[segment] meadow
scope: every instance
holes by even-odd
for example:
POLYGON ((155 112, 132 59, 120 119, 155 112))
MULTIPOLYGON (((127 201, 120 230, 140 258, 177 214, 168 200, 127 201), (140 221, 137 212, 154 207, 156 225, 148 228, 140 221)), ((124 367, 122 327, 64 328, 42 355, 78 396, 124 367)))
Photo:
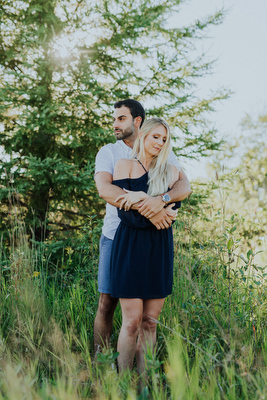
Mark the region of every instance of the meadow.
POLYGON ((174 227, 175 247, 174 279, 173 294, 166 299, 163 311, 158 322, 158 343, 154 353, 146 354, 149 384, 141 391, 136 369, 121 376, 116 371, 116 344, 121 322, 120 307, 116 310, 111 346, 95 359, 93 351, 93 323, 98 301, 97 282, 98 247, 100 226, 95 217, 88 217, 82 232, 64 248, 59 244, 39 243, 27 237, 23 223, 16 216, 8 237, 2 238, 0 263, 1 267, 0 395, 0 399, 16 400, 121 399, 186 399, 267 399, 267 371, 266 296, 266 275, 261 254, 254 254, 241 235, 244 219, 236 214, 228 216, 222 204, 199 206, 190 201, 183 204, 174 227))
MULTIPOLYGON (((256 119, 246 114, 241 126, 246 135, 238 138, 233 126, 228 133, 233 133, 229 145, 223 148, 222 132, 218 131, 208 115, 232 94, 230 89, 207 83, 203 79, 212 72, 214 64, 203 43, 230 12, 224 9, 197 16, 190 23, 183 19, 182 0, 144 0, 119 2, 115 0, 51 0, 13 1, 7 0, 0 3, 0 217, 0 400, 64 400, 101 399, 154 400, 175 399, 267 399, 266 262, 262 250, 266 252, 267 207, 266 138, 267 117, 265 112, 256 119), (94 183, 95 156, 102 146, 114 140, 111 113, 116 100, 137 97, 145 106, 147 116, 163 115, 173 128, 173 144, 180 159, 200 159, 221 150, 214 165, 216 171, 227 165, 226 183, 213 179, 209 185, 195 184, 189 201, 184 201, 174 226, 175 253, 173 294, 167 298, 158 322, 158 338, 156 350, 146 355, 149 382, 141 391, 137 369, 119 376, 116 369, 116 345, 121 322, 120 307, 116 311, 110 347, 96 358, 93 349, 93 326, 98 300, 97 282, 98 246, 104 210, 94 183)), ((249 88, 247 77, 242 87, 249 88)), ((240 104, 231 111, 238 113, 240 104)))

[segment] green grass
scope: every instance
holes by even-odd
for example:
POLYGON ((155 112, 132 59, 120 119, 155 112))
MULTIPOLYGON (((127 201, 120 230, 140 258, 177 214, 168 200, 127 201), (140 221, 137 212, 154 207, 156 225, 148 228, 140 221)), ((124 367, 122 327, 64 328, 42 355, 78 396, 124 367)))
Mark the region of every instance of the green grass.
POLYGON ((158 342, 155 354, 147 354, 147 366, 150 384, 140 393, 138 376, 136 370, 119 377, 114 366, 116 356, 116 344, 121 322, 120 308, 116 310, 111 348, 106 350, 96 363, 93 353, 93 324, 98 298, 96 282, 97 274, 97 237, 91 232, 90 240, 79 239, 78 244, 64 248, 59 264, 44 248, 32 242, 30 246, 21 226, 10 234, 10 244, 8 248, 3 245, 0 259, 1 271, 0 316, 1 320, 0 341, 0 399, 19 400, 41 399, 45 400, 60 399, 186 399, 263 399, 267 397, 266 381, 267 361, 266 304, 265 269, 255 265, 255 256, 249 250, 242 262, 237 249, 242 245, 238 236, 238 217, 229 218, 220 225, 211 220, 203 234, 203 224, 199 226, 199 218, 185 210, 180 212, 180 220, 175 229, 175 260, 173 293, 166 300, 158 325, 158 342))

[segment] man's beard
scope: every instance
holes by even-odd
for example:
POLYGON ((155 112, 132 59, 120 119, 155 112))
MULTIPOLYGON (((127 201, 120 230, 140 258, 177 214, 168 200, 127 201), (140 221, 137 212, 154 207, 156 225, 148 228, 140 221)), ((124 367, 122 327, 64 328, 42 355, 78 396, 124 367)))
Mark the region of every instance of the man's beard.
POLYGON ((133 125, 129 127, 124 130, 119 130, 118 128, 119 133, 114 132, 117 140, 124 140, 131 136, 134 132, 134 125, 133 125))

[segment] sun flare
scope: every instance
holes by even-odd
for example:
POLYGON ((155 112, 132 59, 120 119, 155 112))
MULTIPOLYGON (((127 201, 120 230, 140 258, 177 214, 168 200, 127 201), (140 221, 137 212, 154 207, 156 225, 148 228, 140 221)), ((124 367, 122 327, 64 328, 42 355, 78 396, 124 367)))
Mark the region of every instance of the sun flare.
POLYGON ((65 37, 55 38, 53 45, 52 46, 53 52, 57 58, 58 57, 59 57, 64 59, 69 58, 74 54, 78 53, 77 45, 78 41, 78 37, 73 38, 65 37))

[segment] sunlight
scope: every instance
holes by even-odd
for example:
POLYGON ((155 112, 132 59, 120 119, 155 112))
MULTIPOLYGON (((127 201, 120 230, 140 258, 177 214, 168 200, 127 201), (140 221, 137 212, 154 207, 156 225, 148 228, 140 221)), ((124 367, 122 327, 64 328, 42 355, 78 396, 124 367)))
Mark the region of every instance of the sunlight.
POLYGON ((62 37, 55 39, 53 46, 52 44, 53 53, 54 51, 56 57, 59 57, 64 59, 72 57, 74 54, 77 55, 79 51, 77 48, 77 44, 79 39, 77 36, 73 38, 66 37, 62 37))

